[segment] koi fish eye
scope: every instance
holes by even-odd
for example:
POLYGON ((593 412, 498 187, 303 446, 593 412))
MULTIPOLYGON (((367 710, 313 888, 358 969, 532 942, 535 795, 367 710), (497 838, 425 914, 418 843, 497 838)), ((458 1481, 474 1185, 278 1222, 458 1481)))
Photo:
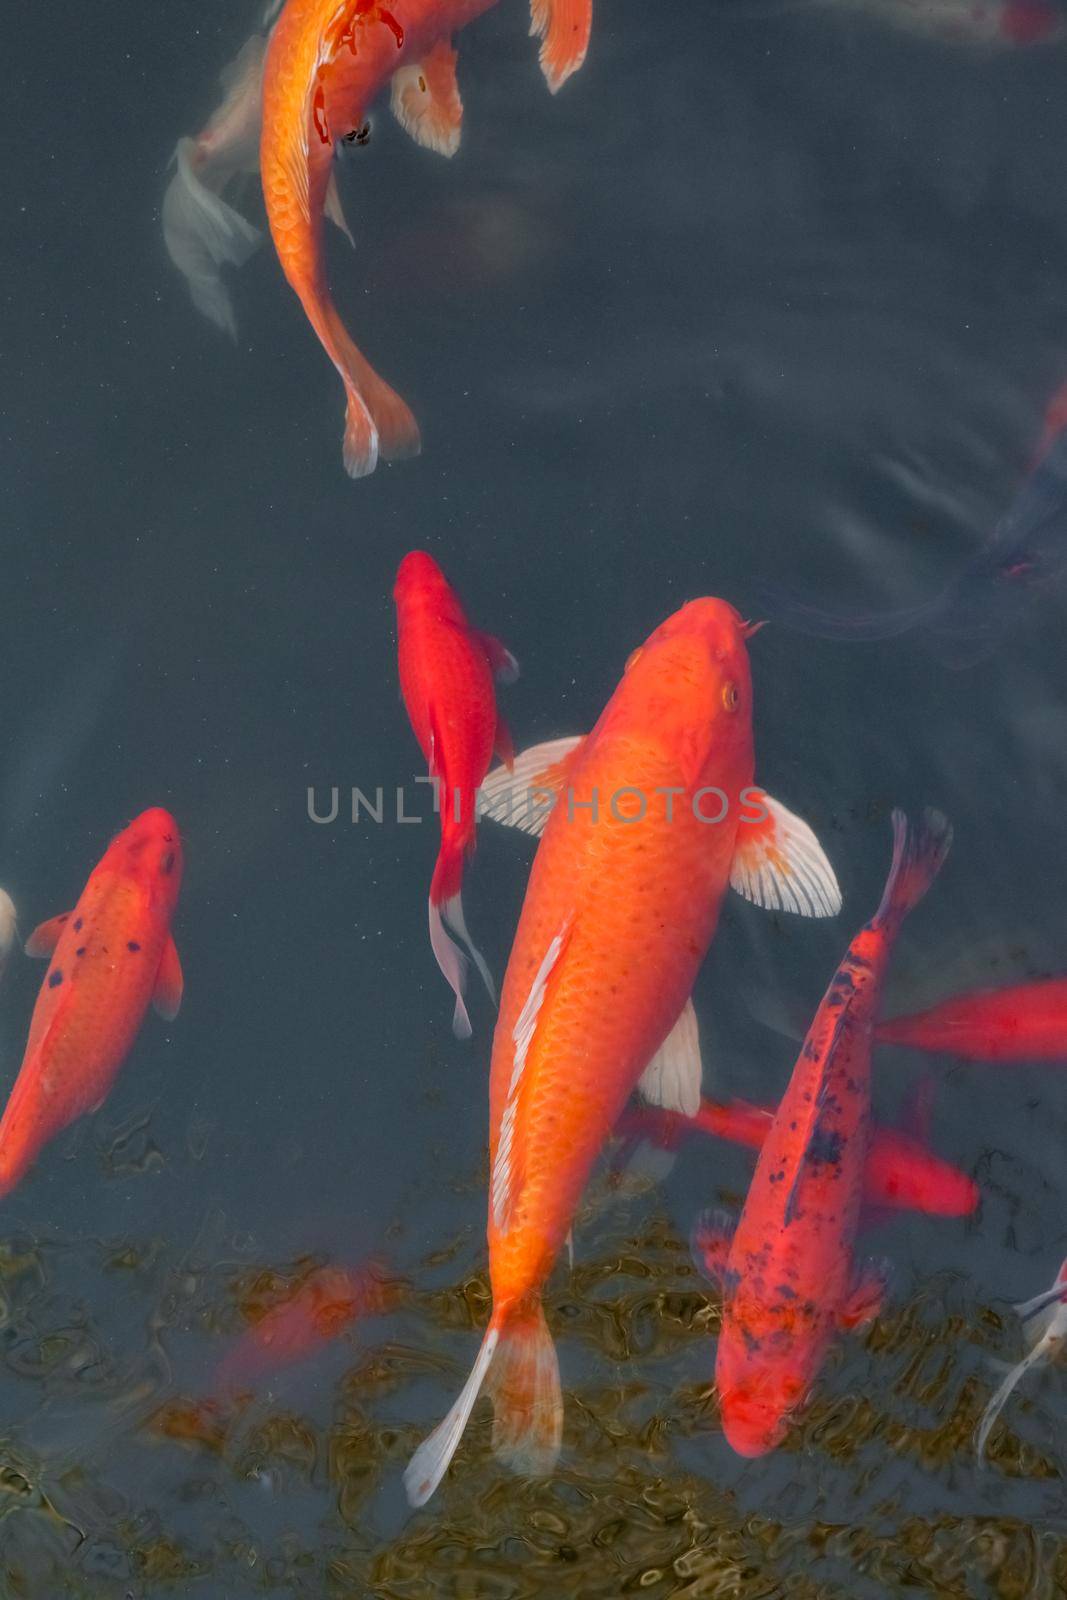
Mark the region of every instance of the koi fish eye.
POLYGON ((738 686, 734 681, 728 680, 723 685, 721 698, 724 709, 731 714, 739 708, 741 698, 738 686))
POLYGON ((624 673, 628 673, 642 655, 643 651, 643 646, 635 649, 628 658, 625 664, 624 673))

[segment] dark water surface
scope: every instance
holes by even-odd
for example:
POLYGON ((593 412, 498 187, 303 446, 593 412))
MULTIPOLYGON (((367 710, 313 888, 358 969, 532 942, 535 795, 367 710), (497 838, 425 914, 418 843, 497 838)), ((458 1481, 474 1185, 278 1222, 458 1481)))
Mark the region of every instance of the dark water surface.
MULTIPOLYGON (((418 413, 425 454, 353 485, 340 470, 340 389, 267 248, 239 275, 237 349, 197 316, 163 251, 158 214, 171 147, 214 107, 216 75, 255 21, 237 4, 114 5, 20 8, 8 31, 0 452, 5 656, 0 871, 26 930, 70 905, 113 831, 147 804, 167 805, 182 823, 188 868, 176 925, 187 998, 172 1026, 151 1016, 105 1109, 51 1145, 0 1215, 0 1592, 5 1596, 360 1596, 512 1600, 527 1596, 1054 1597, 1067 1591, 1063 1374, 1038 1372, 1015 1395, 979 1469, 970 1433, 1022 1336, 1008 1305, 1050 1282, 1067 1243, 1067 1086, 1059 1069, 938 1066, 933 1143, 982 1182, 982 1210, 966 1223, 899 1214, 860 1243, 896 1268, 886 1314, 833 1352, 803 1420, 773 1457, 746 1464, 723 1442, 711 1386, 719 1302, 692 1270, 685 1237, 697 1210, 742 1200, 751 1156, 691 1142, 662 1186, 610 1196, 598 1178, 547 1299, 567 1397, 562 1469, 548 1484, 502 1477, 480 1411, 437 1499, 410 1516, 399 1474, 466 1374, 487 1309, 484 1189, 491 1009, 473 993, 474 1043, 456 1044, 424 929, 432 828, 310 823, 307 785, 394 789, 422 769, 397 694, 391 586, 399 556, 419 544, 437 555, 478 623, 503 636, 525 669, 503 705, 520 746, 591 726, 635 645, 683 599, 712 592, 751 612, 762 583, 795 584, 834 607, 902 605, 937 589, 974 554, 1017 488, 1051 392, 1067 375, 1067 46, 980 52, 835 7, 600 1, 588 64, 555 100, 545 92, 521 4, 507 0, 460 37, 465 142, 452 164, 414 147, 383 110, 340 178, 357 251, 330 239, 335 294, 357 340, 418 413), (355 1265, 375 1255, 410 1286, 393 1310, 266 1381, 239 1414, 198 1411, 255 1295, 323 1260, 355 1265)), ((769 626, 752 645, 760 781, 812 821, 839 871, 846 908, 836 923, 806 924, 731 901, 694 997, 709 1041, 708 1089, 771 1100, 786 1084, 796 1047, 755 1019, 762 1006, 811 1011, 850 936, 877 903, 889 858, 888 808, 938 804, 957 829, 953 857, 900 943, 888 1006, 908 1010, 968 986, 1061 968, 1067 722, 1062 604, 1047 594, 968 671, 952 671, 916 636, 848 647, 769 626)), ((465 896, 470 925, 501 974, 522 897, 531 841, 484 827, 465 896)), ((16 961, 0 1000, 3 1082, 14 1078, 41 968, 16 961)), ((887 1051, 876 1066, 876 1106, 891 1119, 927 1064, 887 1051)))

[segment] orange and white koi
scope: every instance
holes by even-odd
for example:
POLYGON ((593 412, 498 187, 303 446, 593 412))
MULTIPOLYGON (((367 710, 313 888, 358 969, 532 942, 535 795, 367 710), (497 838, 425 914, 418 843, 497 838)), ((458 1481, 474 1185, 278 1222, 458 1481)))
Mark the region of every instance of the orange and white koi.
MULTIPOLYGON (((261 40, 229 76, 226 100, 195 146, 179 147, 177 176, 164 209, 169 252, 188 278, 198 305, 224 327, 230 324, 220 266, 241 261, 251 242, 247 223, 221 198, 231 171, 247 168, 249 121, 258 118, 261 129, 258 160, 270 230, 283 271, 342 381, 347 403, 343 455, 346 471, 355 478, 373 472, 379 457, 398 459, 420 451, 420 430, 408 406, 381 378, 352 341, 333 302, 326 276, 322 235, 325 216, 348 233, 335 180, 334 156, 345 144, 365 142, 366 114, 386 84, 391 88, 392 110, 403 127, 422 145, 450 157, 459 146, 462 115, 452 36, 493 5, 493 0, 293 0, 286 1, 263 49, 261 40)), ((532 32, 541 38, 540 60, 550 88, 555 91, 584 61, 591 31, 592 0, 531 0, 532 32)))
POLYGON ((74 909, 39 926, 26 944, 27 955, 52 957, 32 1016, 23 1062, 0 1123, 0 1196, 17 1186, 44 1146, 75 1119, 98 1108, 106 1098, 138 1032, 149 1004, 170 1021, 178 1012, 184 983, 170 927, 181 881, 182 852, 178 826, 167 811, 153 807, 138 817, 115 838, 91 875, 74 909))
POLYGON ((701 1062, 690 994, 730 884, 754 902, 817 915, 833 915, 841 902, 834 873, 808 826, 753 786, 752 688, 746 641, 754 631, 724 600, 704 598, 690 602, 661 625, 630 657, 623 677, 591 734, 520 755, 513 773, 492 773, 483 788, 498 817, 542 833, 502 989, 491 1067, 488 1238, 494 1308, 473 1371, 450 1413, 414 1455, 404 1479, 411 1502, 425 1503, 442 1479, 484 1384, 495 1409, 494 1452, 520 1473, 548 1473, 559 1455, 563 1405, 556 1353, 545 1322, 541 1294, 600 1149, 637 1084, 650 1101, 693 1112, 700 1102, 701 1062), (546 789, 560 797, 550 814, 512 805, 515 794, 546 789))
POLYGON ((860 1215, 870 1140, 870 1066, 872 1027, 892 947, 905 916, 923 897, 948 851, 952 833, 944 817, 930 811, 912 835, 901 812, 893 812, 894 859, 876 916, 854 938, 817 1012, 761 1153, 735 1233, 721 1217, 701 1218, 694 1230, 694 1257, 725 1295, 715 1372, 725 1437, 737 1453, 754 1458, 773 1449, 784 1436, 791 1416, 809 1392, 836 1328, 857 1328, 876 1316, 885 1290, 884 1271, 872 1267, 853 1278, 852 1251, 860 1215))

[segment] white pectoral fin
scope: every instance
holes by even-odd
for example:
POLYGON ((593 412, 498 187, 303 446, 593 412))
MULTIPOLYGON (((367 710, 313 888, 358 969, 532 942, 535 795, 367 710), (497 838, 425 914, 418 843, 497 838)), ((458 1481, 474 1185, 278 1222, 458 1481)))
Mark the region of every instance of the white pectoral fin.
POLYGON ((463 109, 456 78, 456 53, 448 41, 440 41, 421 61, 401 67, 393 76, 391 87, 391 108, 400 126, 419 144, 447 157, 454 155, 460 142, 463 109))
POLYGON ((1029 1352, 1026 1357, 1011 1369, 991 1398, 980 1420, 975 1436, 975 1446, 978 1459, 981 1464, 990 1434, 1000 1414, 1014 1390, 1022 1379, 1032 1368, 1042 1365, 1048 1359, 1049 1349, 1043 1340, 1029 1352))
POLYGON ((574 753, 583 742, 584 736, 574 736, 550 741, 530 748, 517 755, 511 768, 501 765, 488 774, 478 791, 479 813, 505 826, 512 826, 535 836, 542 834, 555 803, 563 792, 574 753))
POLYGON ((693 1002, 689 999, 669 1034, 644 1071, 638 1086, 640 1094, 649 1103, 689 1117, 695 1116, 700 1107, 702 1079, 702 1062, 698 1026, 693 1002))
POLYGON ((750 902, 770 910, 785 910, 808 917, 830 917, 841 910, 842 898, 834 870, 810 826, 769 795, 761 793, 758 802, 754 799, 745 804, 760 804, 765 816, 751 823, 743 817, 738 827, 737 842, 731 869, 731 887, 750 902))
POLYGON ((236 336, 236 324, 230 295, 220 272, 223 265, 241 266, 256 249, 261 233, 204 182, 194 166, 194 140, 182 139, 176 148, 176 171, 162 202, 162 220, 165 245, 172 261, 186 279, 193 302, 199 311, 226 333, 236 336))

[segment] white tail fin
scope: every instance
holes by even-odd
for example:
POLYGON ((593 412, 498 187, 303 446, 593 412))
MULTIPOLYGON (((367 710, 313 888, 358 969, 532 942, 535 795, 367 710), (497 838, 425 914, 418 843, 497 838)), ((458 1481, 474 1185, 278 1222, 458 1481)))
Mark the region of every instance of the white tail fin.
POLYGON ((223 265, 241 266, 255 250, 261 233, 203 182, 194 167, 195 141, 183 138, 176 148, 176 172, 162 201, 163 238, 172 261, 187 280, 194 305, 223 331, 236 337, 236 325, 231 299, 220 270, 223 265))
POLYGON ((994 1425, 1013 1391, 1029 1370, 1044 1363, 1050 1355, 1047 1347, 1042 1343, 1035 1346, 1022 1361, 1012 1368, 992 1397, 981 1417, 975 1438, 976 1454, 980 1464, 983 1459, 987 1442, 994 1425))
POLYGON ((449 935, 442 916, 442 908, 434 905, 431 899, 428 910, 431 947, 441 972, 456 996, 452 1030, 458 1038, 469 1038, 472 1034, 472 1028, 464 999, 468 964, 465 956, 449 935))
POLYGON ((554 1469, 561 1447, 563 1410, 557 1355, 539 1299, 531 1310, 512 1314, 503 1328, 488 1381, 495 1414, 492 1442, 495 1455, 510 1469, 525 1476, 545 1476, 554 1469))
POLYGON ((461 895, 458 893, 441 906, 441 911, 448 926, 462 939, 473 962, 484 982, 493 1004, 497 1005, 497 996, 494 982, 488 965, 481 953, 473 942, 466 924, 462 903, 461 895))
POLYGON ((487 1331, 470 1375, 456 1402, 442 1422, 416 1451, 404 1474, 404 1484, 410 1504, 417 1507, 425 1504, 437 1489, 457 1448, 483 1384, 497 1347, 499 1330, 491 1325, 487 1331))

